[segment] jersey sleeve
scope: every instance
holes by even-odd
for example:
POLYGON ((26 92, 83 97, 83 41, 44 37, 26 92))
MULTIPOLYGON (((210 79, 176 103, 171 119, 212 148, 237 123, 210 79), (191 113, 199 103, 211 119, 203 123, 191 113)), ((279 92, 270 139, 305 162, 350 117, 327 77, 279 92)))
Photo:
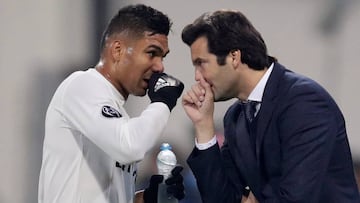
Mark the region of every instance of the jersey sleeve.
POLYGON ((97 83, 93 81, 79 79, 75 79, 68 84, 63 93, 61 108, 64 115, 64 119, 68 120, 74 133, 78 133, 85 136, 100 148, 108 154, 111 158, 124 164, 135 162, 140 160, 144 157, 146 152, 152 148, 162 133, 170 116, 170 112, 166 105, 159 102, 150 104, 138 117, 129 118, 122 106, 118 106, 117 102, 112 93, 106 86, 97 83), (114 110, 114 112, 110 112, 110 116, 103 113, 104 107, 108 110, 114 110))

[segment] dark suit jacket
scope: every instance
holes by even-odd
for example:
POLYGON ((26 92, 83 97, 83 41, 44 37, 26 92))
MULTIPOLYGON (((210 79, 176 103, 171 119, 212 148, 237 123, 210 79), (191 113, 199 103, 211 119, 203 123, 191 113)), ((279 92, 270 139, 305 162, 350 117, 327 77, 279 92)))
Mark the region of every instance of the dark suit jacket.
POLYGON ((234 105, 228 110, 224 118, 225 142, 220 150, 217 144, 206 150, 199 151, 195 147, 188 159, 188 163, 195 176, 204 203, 231 203, 240 202, 245 186, 249 186, 259 202, 270 202, 279 203, 284 202, 323 203, 344 203, 360 202, 359 193, 354 175, 351 155, 343 115, 332 98, 322 87, 312 80, 288 70, 276 62, 266 85, 260 110, 257 116, 257 123, 256 144, 255 149, 250 143, 250 138, 242 133, 244 127, 239 125, 234 118, 239 115, 234 105))

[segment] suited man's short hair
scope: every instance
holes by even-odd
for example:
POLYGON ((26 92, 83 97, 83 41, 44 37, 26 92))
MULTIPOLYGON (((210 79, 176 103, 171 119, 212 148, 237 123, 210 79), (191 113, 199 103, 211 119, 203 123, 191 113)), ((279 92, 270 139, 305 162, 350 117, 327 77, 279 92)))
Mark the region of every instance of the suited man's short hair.
POLYGON ((239 11, 225 10, 220 10, 212 13, 205 13, 198 18, 192 23, 185 27, 182 32, 182 39, 189 47, 198 37, 205 36, 208 40, 209 52, 215 54, 217 57, 217 61, 219 65, 225 65, 225 57, 232 51, 237 50, 241 50, 241 60, 251 68, 260 70, 269 66, 269 64, 266 45, 260 33, 255 29, 250 21, 239 11))

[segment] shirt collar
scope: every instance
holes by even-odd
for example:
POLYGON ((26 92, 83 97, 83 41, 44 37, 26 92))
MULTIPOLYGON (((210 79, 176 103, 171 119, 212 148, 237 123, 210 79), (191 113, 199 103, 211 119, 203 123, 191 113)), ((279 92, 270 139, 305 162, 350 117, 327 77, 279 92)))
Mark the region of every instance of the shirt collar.
POLYGON ((120 105, 124 105, 125 101, 125 100, 123 96, 109 81, 98 71, 94 68, 89 68, 88 71, 89 71, 93 74, 98 78, 104 82, 110 89, 113 94, 118 100, 120 103, 120 105))
POLYGON ((250 94, 248 98, 248 100, 261 102, 262 100, 263 95, 265 88, 267 82, 273 69, 274 63, 271 64, 271 65, 265 73, 261 79, 255 87, 250 94))

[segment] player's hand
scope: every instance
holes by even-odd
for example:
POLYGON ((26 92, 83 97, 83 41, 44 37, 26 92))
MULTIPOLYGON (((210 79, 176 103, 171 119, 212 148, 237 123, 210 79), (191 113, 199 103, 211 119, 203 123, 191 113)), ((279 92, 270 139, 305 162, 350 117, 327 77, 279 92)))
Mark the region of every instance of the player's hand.
POLYGON ((171 76, 164 73, 153 73, 149 81, 149 86, 148 95, 152 103, 155 102, 163 102, 169 107, 170 111, 173 109, 176 104, 177 100, 180 96, 181 95, 184 88, 184 84, 179 80, 171 76))
POLYGON ((182 169, 183 171, 183 167, 179 165, 175 167, 171 172, 172 175, 167 179, 166 178, 165 183, 167 186, 167 194, 173 196, 179 200, 183 199, 185 196, 183 181, 183 177, 181 174, 182 169))
POLYGON ((163 176, 161 175, 159 175, 155 174, 157 175, 152 175, 150 179, 149 187, 145 189, 143 195, 144 203, 157 203, 158 188, 159 184, 163 181, 163 176))
MULTIPOLYGON (((183 166, 177 165, 171 172, 172 175, 167 179, 166 178, 165 183, 167 186, 167 192, 169 196, 173 196, 177 199, 180 200, 184 198, 185 197, 183 181, 183 177, 181 174, 182 169, 183 171, 183 166)), ((162 175, 156 175, 158 174, 151 176, 149 187, 145 189, 144 193, 143 194, 144 203, 157 203, 158 188, 160 183, 164 180, 162 175)))

